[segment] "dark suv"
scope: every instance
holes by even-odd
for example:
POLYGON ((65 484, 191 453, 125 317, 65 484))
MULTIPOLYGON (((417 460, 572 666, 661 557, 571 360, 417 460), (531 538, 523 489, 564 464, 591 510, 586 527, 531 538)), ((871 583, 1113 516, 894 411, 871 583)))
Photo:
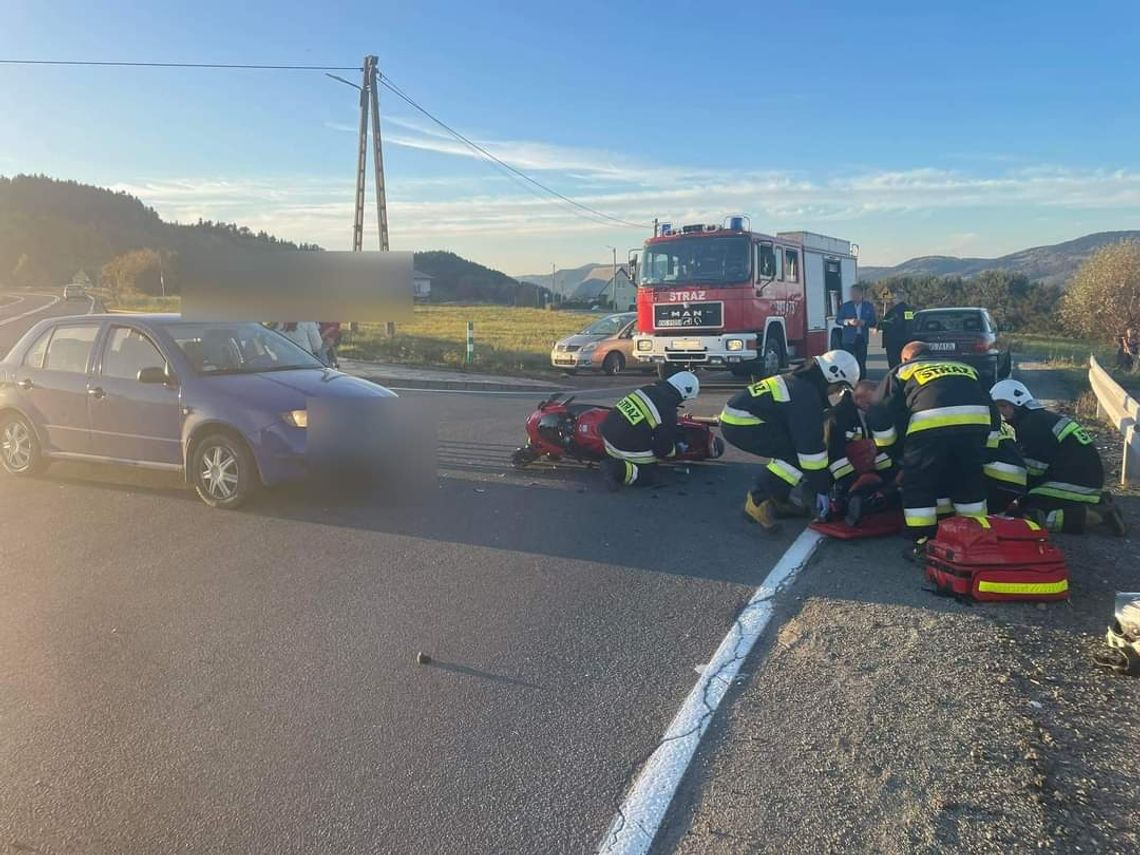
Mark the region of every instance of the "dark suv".
POLYGON ((976 368, 982 381, 987 388, 999 379, 1003 379, 1010 374, 1009 355, 1001 353, 997 343, 998 328, 986 309, 975 307, 954 307, 922 310, 916 313, 913 324, 912 339, 924 342, 935 355, 943 355, 976 368))

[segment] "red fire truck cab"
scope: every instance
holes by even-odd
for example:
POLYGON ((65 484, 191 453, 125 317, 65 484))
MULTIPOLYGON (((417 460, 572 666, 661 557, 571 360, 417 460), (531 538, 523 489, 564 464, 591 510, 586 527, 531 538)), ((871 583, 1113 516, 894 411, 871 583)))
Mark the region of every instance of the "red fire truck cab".
POLYGON ((781 232, 773 236, 753 232, 745 217, 729 217, 723 225, 658 225, 635 262, 638 318, 633 353, 642 364, 655 364, 663 377, 680 368, 728 369, 739 375, 769 375, 792 362, 838 347, 840 333, 834 317, 857 279, 857 246, 847 241, 803 231, 781 232))

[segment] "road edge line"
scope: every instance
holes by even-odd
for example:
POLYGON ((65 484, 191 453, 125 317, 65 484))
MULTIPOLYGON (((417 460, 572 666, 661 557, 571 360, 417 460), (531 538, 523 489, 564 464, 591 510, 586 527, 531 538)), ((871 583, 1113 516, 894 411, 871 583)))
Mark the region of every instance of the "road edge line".
MULTIPOLYGON (((60 298, 58 296, 51 298, 51 302, 37 308, 9 318, 0 319, 0 326, 3 326, 46 310, 60 302, 60 298)), ((38 296, 49 296, 47 295, 35 295, 38 296)))
POLYGON ((806 527, 782 556, 741 611, 669 726, 657 747, 644 764, 598 848, 600 854, 642 855, 649 850, 688 767, 713 716, 745 659, 768 624, 774 611, 773 600, 809 561, 824 535, 806 527))

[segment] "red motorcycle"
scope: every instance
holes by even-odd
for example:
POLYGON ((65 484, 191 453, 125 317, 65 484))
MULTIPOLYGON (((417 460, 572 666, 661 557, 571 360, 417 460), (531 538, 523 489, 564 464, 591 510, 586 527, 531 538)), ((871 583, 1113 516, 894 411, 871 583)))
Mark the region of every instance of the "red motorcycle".
MULTIPOLYGON (((600 425, 613 407, 576 403, 573 395, 563 401, 561 393, 557 393, 540 403, 535 411, 528 416, 525 427, 529 442, 512 453, 511 462, 515 468, 523 468, 543 457, 555 461, 565 458, 584 463, 602 461, 606 456, 600 425)), ((724 452, 724 441, 711 430, 716 421, 684 414, 678 416, 678 423, 686 449, 671 460, 698 461, 719 458, 724 452)))

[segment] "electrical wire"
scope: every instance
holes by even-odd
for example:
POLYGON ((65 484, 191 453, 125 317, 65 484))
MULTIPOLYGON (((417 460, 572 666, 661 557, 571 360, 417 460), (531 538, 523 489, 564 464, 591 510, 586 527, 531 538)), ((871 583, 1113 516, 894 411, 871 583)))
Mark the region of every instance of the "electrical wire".
POLYGON ((231 69, 254 70, 340 71, 362 71, 360 66, 350 67, 295 65, 267 65, 245 64, 203 63, 158 62, 96 61, 1 59, 0 64, 5 65, 70 66, 137 67, 164 68, 231 69))
POLYGON ((598 222, 596 218, 632 228, 645 229, 650 224, 633 222, 611 215, 566 196, 504 161, 442 121, 405 93, 385 75, 378 74, 380 84, 455 138, 484 157, 516 176, 577 209, 590 215, 591 221, 598 222))

